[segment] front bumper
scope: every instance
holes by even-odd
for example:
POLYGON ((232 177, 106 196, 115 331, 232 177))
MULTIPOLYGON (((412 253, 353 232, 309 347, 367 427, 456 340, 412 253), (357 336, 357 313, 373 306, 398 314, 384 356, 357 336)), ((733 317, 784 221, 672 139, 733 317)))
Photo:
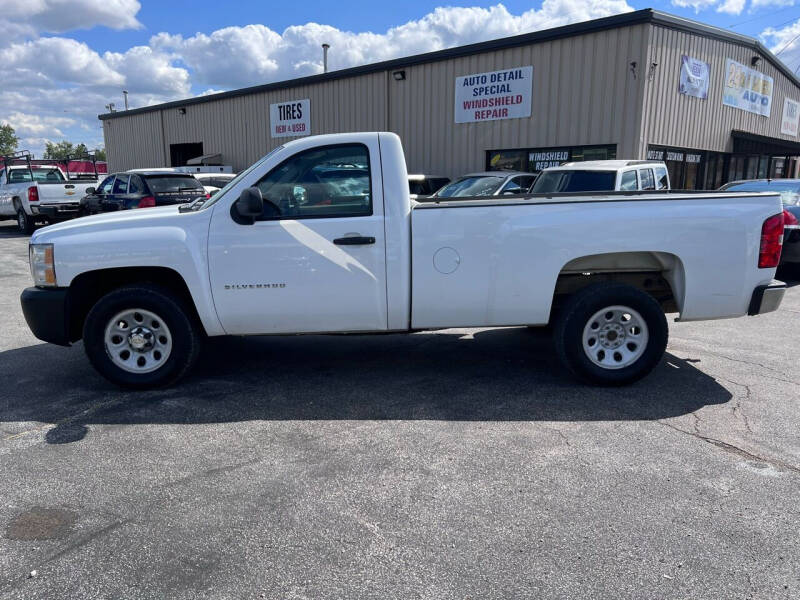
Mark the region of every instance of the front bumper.
POLYGON ((757 315, 775 311, 780 305, 784 296, 787 287, 785 283, 777 280, 773 280, 770 284, 757 286, 754 290, 748 310, 748 315, 757 315))
POLYGON ((38 339, 55 344, 69 346, 69 297, 67 288, 59 288, 47 289, 35 287, 28 287, 22 293, 20 299, 24 316, 27 323, 32 332, 38 339))
POLYGON ((79 202, 74 203, 31 205, 31 210, 34 215, 42 216, 52 221, 68 220, 77 217, 79 213, 79 202))

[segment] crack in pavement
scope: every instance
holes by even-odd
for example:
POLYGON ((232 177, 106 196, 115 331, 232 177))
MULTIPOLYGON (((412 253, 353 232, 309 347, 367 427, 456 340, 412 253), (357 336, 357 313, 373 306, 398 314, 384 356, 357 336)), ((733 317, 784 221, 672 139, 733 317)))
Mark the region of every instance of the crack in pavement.
POLYGON ((737 397, 735 403, 730 407, 734 416, 741 418, 747 432, 752 434, 753 432, 749 422, 749 419, 743 409, 742 404, 742 400, 750 400, 752 396, 752 391, 750 385, 734 381, 726 378, 719 377, 716 379, 744 388, 745 390, 745 398, 737 397))
POLYGON ((670 423, 658 419, 656 422, 680 433, 691 436, 729 453, 734 454, 746 459, 763 463, 768 464, 778 469, 786 470, 800 475, 800 467, 784 461, 780 459, 759 456, 732 444, 707 436, 694 432, 682 429, 670 423))

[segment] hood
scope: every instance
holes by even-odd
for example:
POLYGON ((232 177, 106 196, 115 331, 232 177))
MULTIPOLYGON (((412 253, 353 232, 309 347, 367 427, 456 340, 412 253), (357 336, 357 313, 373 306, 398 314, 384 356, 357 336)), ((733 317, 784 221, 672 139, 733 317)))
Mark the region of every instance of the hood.
POLYGON ((179 205, 172 205, 163 207, 117 211, 73 219, 47 226, 36 231, 31 238, 31 243, 45 243, 65 235, 90 233, 95 230, 126 229, 170 225, 176 225, 185 219, 199 216, 210 211, 203 210, 195 212, 179 213, 179 205))

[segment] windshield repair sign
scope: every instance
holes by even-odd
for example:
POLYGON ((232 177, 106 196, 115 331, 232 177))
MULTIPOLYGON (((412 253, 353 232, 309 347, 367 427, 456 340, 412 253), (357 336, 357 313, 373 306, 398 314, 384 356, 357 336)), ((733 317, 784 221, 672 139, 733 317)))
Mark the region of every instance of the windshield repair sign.
POLYGON ((468 75, 456 78, 455 87, 455 123, 466 123, 530 117, 531 113, 532 80, 533 70, 532 65, 506 70, 468 75))
POLYGON ((302 99, 270 105, 270 115, 271 137, 275 138, 299 136, 306 136, 310 134, 310 99, 302 99))

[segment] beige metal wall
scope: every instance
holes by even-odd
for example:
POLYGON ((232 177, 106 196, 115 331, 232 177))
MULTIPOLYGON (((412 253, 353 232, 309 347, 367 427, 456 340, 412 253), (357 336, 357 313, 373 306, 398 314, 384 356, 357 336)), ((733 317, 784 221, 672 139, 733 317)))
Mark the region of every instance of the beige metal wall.
POLYGON ((391 130, 402 136, 410 172, 437 173, 453 176, 485 167, 486 150, 595 144, 617 144, 619 157, 639 154, 639 131, 643 94, 642 80, 634 78, 628 66, 633 61, 641 64, 646 53, 646 25, 637 25, 404 68, 407 79, 397 82, 388 71, 186 106, 186 115, 175 107, 138 115, 118 116, 103 123, 111 170, 169 165, 169 144, 202 142, 206 153, 222 153, 224 162, 239 171, 288 138, 271 139, 269 133, 269 104, 308 97, 311 101, 311 129, 313 134, 352 131, 391 130), (456 124, 454 116, 454 85, 457 76, 504 69, 533 64, 534 72, 531 118, 456 124))
POLYGON ((756 134, 796 141, 796 137, 780 134, 784 98, 789 97, 800 102, 800 89, 764 58, 755 69, 772 77, 775 85, 773 93, 770 117, 766 117, 731 107, 722 104, 725 62, 727 57, 749 67, 756 50, 745 46, 653 25, 650 28, 650 36, 648 64, 657 62, 655 76, 645 84, 645 104, 642 131, 642 159, 648 143, 714 151, 732 152, 731 130, 741 130, 756 134), (678 90, 681 58, 684 54, 702 60, 710 65, 710 82, 707 100, 680 94, 678 90))
POLYGON ((635 79, 629 68, 631 62, 641 63, 646 53, 646 25, 638 25, 480 54, 406 68, 406 81, 390 80, 390 127, 403 139, 409 170, 413 172, 438 173, 453 176, 466 172, 485 169, 486 150, 598 144, 617 144, 618 157, 633 156, 639 152, 638 144, 643 90, 640 79, 635 79), (454 122, 454 91, 455 77, 533 64, 532 114, 530 118, 459 124, 454 122))
POLYGON ((119 116, 104 122, 104 131, 110 169, 115 170, 144 167, 169 166, 170 144, 203 142, 204 153, 222 153, 224 164, 231 164, 236 171, 244 169, 272 149, 291 138, 270 138, 269 104, 296 99, 309 98, 311 107, 311 134, 357 131, 375 131, 387 129, 386 103, 386 72, 379 72, 361 76, 280 90, 256 93, 204 103, 186 105, 184 115, 175 107, 137 115, 119 116))

